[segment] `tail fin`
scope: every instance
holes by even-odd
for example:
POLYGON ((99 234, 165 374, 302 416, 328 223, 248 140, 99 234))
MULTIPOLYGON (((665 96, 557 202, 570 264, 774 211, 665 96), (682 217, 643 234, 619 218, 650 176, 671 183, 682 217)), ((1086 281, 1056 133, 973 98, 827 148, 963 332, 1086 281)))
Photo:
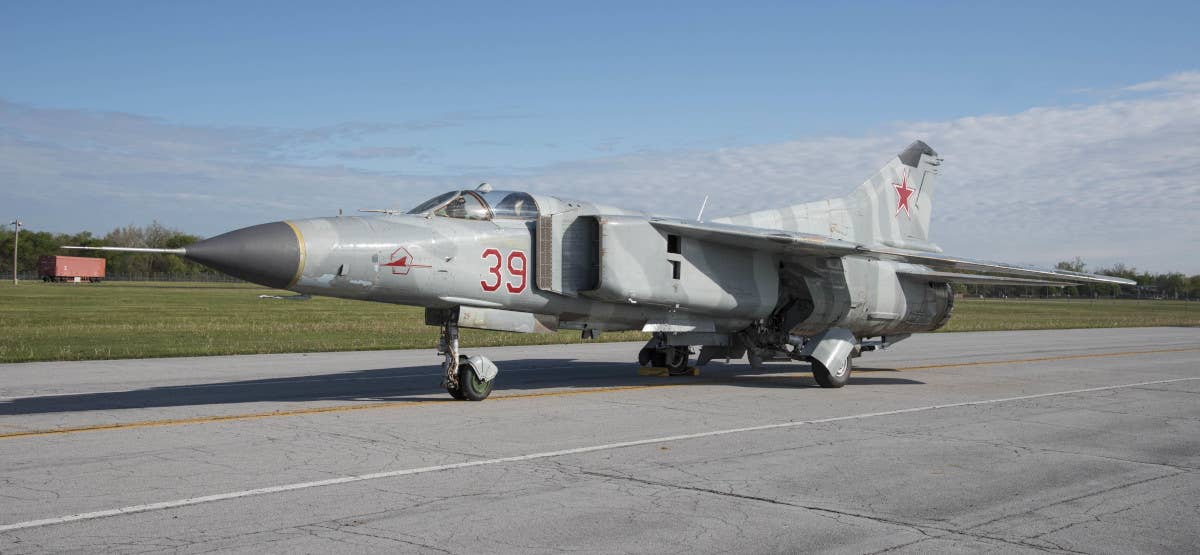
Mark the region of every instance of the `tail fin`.
POLYGON ((869 244, 880 244, 900 248, 938 252, 942 250, 928 241, 935 185, 941 160, 933 149, 919 139, 911 144, 874 175, 850 194, 845 200, 852 218, 854 240, 869 244))
POLYGON ((935 252, 942 250, 929 242, 929 229, 935 180, 941 160, 932 148, 918 139, 910 145, 868 180, 846 197, 775 208, 713 220, 714 222, 819 234, 866 244, 935 252))

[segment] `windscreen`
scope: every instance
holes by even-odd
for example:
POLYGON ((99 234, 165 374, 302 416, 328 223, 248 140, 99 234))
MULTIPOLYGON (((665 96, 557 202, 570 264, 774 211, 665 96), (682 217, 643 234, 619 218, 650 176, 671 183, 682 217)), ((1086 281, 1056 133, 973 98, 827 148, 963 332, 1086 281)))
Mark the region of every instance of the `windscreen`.
POLYGON ((487 220, 491 217, 490 212, 487 207, 477 195, 471 192, 462 192, 461 194, 439 209, 433 214, 437 216, 460 219, 479 220, 487 220))
POLYGON ((422 203, 409 211, 408 214, 423 214, 444 203, 459 193, 458 191, 451 191, 437 196, 422 203))

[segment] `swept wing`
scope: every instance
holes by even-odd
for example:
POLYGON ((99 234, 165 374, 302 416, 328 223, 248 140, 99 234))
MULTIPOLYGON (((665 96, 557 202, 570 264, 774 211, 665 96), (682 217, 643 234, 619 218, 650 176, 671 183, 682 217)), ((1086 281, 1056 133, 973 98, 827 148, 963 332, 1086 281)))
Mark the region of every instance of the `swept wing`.
POLYGON ((982 284, 1028 285, 1052 285, 1056 286, 1086 284, 1136 285, 1134 281, 1117 277, 970 259, 954 256, 867 245, 814 234, 727 224, 653 218, 650 224, 661 230, 706 241, 746 248, 799 256, 840 257, 849 255, 900 262, 921 266, 904 270, 905 273, 929 276, 951 282, 982 284))

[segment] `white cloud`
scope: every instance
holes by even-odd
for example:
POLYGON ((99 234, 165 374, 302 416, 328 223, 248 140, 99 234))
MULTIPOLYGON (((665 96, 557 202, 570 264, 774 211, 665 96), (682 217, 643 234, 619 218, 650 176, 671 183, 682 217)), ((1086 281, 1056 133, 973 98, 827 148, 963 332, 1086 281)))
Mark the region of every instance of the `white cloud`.
POLYGON ((1192 92, 1200 91, 1200 72, 1184 72, 1172 75, 1165 79, 1136 84, 1123 89, 1127 91, 1160 91, 1181 92, 1185 91, 1192 92))
MULTIPOLYGON (((896 124, 863 136, 821 138, 717 150, 649 152, 556 164, 487 178, 492 184, 682 216, 695 214, 704 195, 712 195, 706 213, 709 217, 844 195, 916 137, 927 141, 945 157, 931 237, 952 254, 1045 265, 1080 255, 1094 267, 1120 261, 1148 270, 1200 273, 1195 245, 1200 237, 1200 73, 1182 73, 1156 81, 1133 85, 1105 100, 1083 105, 1035 108, 1015 114, 896 124)), ((265 220, 328 214, 339 208, 409 206, 438 190, 477 181, 475 176, 426 177, 369 172, 338 166, 301 166, 288 157, 289 147, 338 153, 338 140, 353 139, 362 153, 404 153, 369 141, 381 129, 415 130, 444 124, 437 120, 399 124, 349 124, 306 130, 182 126, 134 115, 43 109, 0 102, 0 209, 31 221, 31 228, 102 231, 120 224, 157 219, 194 232, 209 234, 265 220)))
POLYGON ((680 215, 693 214, 705 194, 712 195, 706 213, 715 216, 844 195, 915 138, 926 140, 946 159, 938 193, 931 238, 952 254, 1045 265, 1081 256, 1094 268, 1122 261, 1146 270, 1200 273, 1200 150, 1200 73, 1186 73, 1130 89, 1153 94, 1079 106, 1036 108, 1017 114, 970 117, 942 122, 913 122, 861 137, 833 137, 705 152, 656 153, 562 164, 529 178, 542 190, 568 188, 579 195, 601 196, 680 215))

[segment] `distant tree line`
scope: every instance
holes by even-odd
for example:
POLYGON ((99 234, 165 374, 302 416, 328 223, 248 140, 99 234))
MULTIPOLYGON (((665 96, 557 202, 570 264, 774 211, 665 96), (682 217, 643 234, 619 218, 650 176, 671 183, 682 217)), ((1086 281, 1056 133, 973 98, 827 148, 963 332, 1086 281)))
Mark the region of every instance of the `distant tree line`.
MULTIPOLYGON (((180 248, 199 241, 201 237, 181 232, 155 221, 144 227, 131 225, 114 229, 100 238, 87 231, 73 234, 50 233, 22 229, 18 255, 19 271, 34 272, 42 255, 61 255, 103 257, 107 259, 107 274, 112 275, 160 275, 181 278, 193 277, 202 278, 221 274, 215 271, 177 256, 145 253, 105 253, 93 251, 72 251, 59 249, 63 245, 168 248, 180 248)), ((1121 287, 1113 285, 1093 285, 1069 287, 1025 287, 955 284, 955 291, 968 296, 1003 297, 1141 298, 1200 299, 1200 275, 1187 276, 1178 272, 1153 274, 1120 264, 1107 268, 1088 269, 1083 260, 1077 257, 1072 261, 1059 262, 1056 267, 1063 270, 1104 274, 1127 278, 1138 282, 1137 287, 1121 287)), ((11 270, 13 230, 9 227, 0 230, 0 274, 8 275, 11 270)))
POLYGON ((955 291, 969 296, 998 297, 1023 297, 1104 298, 1189 299, 1200 299, 1200 275, 1187 276, 1178 272, 1154 274, 1118 263, 1110 267, 1103 267, 1089 270, 1081 258, 1077 257, 1072 261, 1063 261, 1056 264, 1056 269, 1107 275, 1130 279, 1137 282, 1137 286, 1095 285, 1086 285, 1067 287, 1025 287, 955 284, 955 291))
MULTIPOLYGON (((144 227, 131 225, 114 229, 100 238, 87 231, 72 234, 54 233, 21 229, 18 248, 18 272, 35 272, 39 258, 45 255, 100 257, 106 258, 106 274, 111 275, 160 275, 178 277, 204 277, 220 273, 178 256, 148 253, 127 253, 63 250, 61 246, 106 246, 160 248, 178 248, 200 241, 201 237, 184 233, 165 226, 156 221, 144 227)), ((10 275, 14 234, 11 226, 0 231, 0 275, 10 275)))

